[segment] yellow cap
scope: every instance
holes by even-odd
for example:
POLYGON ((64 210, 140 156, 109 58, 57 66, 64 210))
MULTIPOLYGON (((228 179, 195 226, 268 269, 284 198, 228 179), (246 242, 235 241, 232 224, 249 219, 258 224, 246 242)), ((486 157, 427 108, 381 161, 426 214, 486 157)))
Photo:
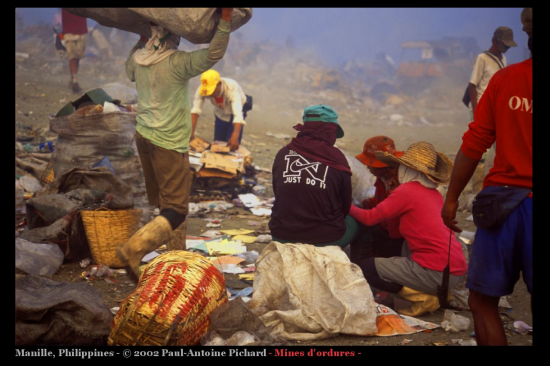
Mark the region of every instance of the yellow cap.
POLYGON ((201 75, 201 85, 199 89, 199 94, 203 96, 208 96, 212 95, 216 87, 220 80, 220 75, 217 71, 210 69, 212 70, 208 70, 201 75))

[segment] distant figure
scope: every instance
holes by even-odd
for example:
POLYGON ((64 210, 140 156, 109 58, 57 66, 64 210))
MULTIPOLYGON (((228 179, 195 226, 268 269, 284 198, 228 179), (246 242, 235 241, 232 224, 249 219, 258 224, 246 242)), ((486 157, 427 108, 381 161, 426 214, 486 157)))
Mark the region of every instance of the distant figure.
POLYGON ((215 121, 214 140, 227 142, 233 152, 238 149, 241 142, 248 108, 246 106, 247 98, 241 87, 235 80, 227 78, 221 78, 218 72, 212 69, 205 72, 201 75, 201 85, 196 92, 193 107, 191 111, 192 123, 191 141, 194 137, 195 129, 205 101, 208 98, 214 107, 215 121))
POLYGON ((112 48, 109 41, 110 35, 113 29, 113 28, 103 26, 98 23, 91 32, 94 42, 97 47, 99 51, 99 57, 101 61, 105 61, 113 56, 112 48))
POLYGON ((63 37, 67 51, 67 55, 69 59, 69 66, 71 77, 68 87, 71 88, 74 93, 79 93, 81 89, 77 81, 77 75, 79 67, 79 62, 85 55, 85 36, 88 32, 86 18, 74 15, 62 9, 62 15, 63 37))
POLYGON ((513 30, 507 27, 498 27, 495 31, 492 40, 492 45, 489 50, 482 53, 477 56, 473 65, 473 69, 470 80, 469 87, 472 111, 472 116, 490 80, 495 73, 507 65, 507 61, 504 55, 510 47, 516 47, 517 45, 513 38, 513 30))

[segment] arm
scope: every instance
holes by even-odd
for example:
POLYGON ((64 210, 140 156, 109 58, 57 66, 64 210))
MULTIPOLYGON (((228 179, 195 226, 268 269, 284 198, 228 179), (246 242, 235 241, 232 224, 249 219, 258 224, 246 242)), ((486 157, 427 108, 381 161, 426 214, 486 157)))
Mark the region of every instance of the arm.
POLYGON ((187 78, 196 76, 213 67, 216 63, 222 59, 226 51, 229 41, 231 29, 231 16, 232 8, 222 8, 222 16, 215 35, 210 44, 209 48, 186 53, 185 64, 185 68, 184 72, 187 78))
POLYGON ((473 175, 479 162, 480 161, 466 156, 460 149, 455 160, 450 182, 445 201, 442 210, 441 215, 446 226, 456 232, 460 232, 463 230, 456 226, 456 213, 458 206, 458 198, 473 175))
POLYGON ((148 38, 144 36, 140 36, 140 38, 136 44, 131 50, 125 64, 126 73, 131 82, 135 82, 135 71, 136 65, 133 61, 133 54, 139 49, 145 47, 146 43, 148 42, 148 38))
POLYGON ((233 131, 231 136, 226 146, 230 146, 230 150, 232 151, 236 151, 239 147, 239 137, 243 124, 241 123, 233 123, 233 131))
POLYGON ((469 91, 472 109, 472 110, 474 113, 477 106, 477 92, 476 85, 469 83, 469 91))
POLYGON ((367 210, 358 208, 353 205, 350 206, 350 215, 355 219, 365 225, 372 226, 389 220, 393 218, 398 217, 408 210, 410 205, 414 201, 414 197, 409 192, 406 185, 400 185, 395 191, 384 200, 379 203, 375 208, 367 210))
POLYGON ((194 140, 195 136, 195 132, 196 126, 198 122, 199 116, 198 114, 193 113, 191 114, 192 124, 192 130, 191 134, 190 141, 194 140))

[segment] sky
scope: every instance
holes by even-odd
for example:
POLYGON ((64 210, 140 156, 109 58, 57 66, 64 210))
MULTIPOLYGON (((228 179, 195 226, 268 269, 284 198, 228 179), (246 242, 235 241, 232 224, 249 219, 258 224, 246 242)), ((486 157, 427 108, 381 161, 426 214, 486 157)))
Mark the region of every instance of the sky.
MULTIPOLYGON (((341 66, 351 60, 367 62, 372 61, 377 53, 385 52, 398 62, 401 56, 401 43, 407 41, 421 41, 438 40, 444 37, 474 37, 482 51, 489 48, 494 30, 500 26, 510 27, 514 33, 514 38, 519 47, 510 48, 506 54, 509 64, 519 62, 528 57, 526 34, 522 30, 520 15, 523 8, 253 8, 253 18, 237 32, 246 40, 262 42, 267 41, 283 44, 290 34, 296 47, 311 50, 322 60, 333 66, 341 66)), ((27 25, 43 22, 51 24, 56 8, 18 8, 18 12, 27 25)), ((89 25, 96 24, 92 20, 89 25)))

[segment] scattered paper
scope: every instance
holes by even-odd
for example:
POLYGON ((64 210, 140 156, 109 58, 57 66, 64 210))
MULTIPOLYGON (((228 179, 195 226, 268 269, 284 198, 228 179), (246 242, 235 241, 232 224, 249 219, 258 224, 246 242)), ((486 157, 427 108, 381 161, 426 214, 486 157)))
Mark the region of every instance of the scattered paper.
POLYGON ((253 214, 257 216, 270 216, 272 211, 271 210, 270 208, 252 208, 250 209, 253 214))
POLYGON ((374 336, 390 336, 407 334, 411 334, 428 330, 434 329, 439 327, 439 325, 403 315, 398 314, 392 309, 383 305, 377 305, 377 323, 378 331, 374 336))
POLYGON ((251 194, 244 194, 238 195, 239 198, 245 206, 245 207, 249 208, 257 206, 261 204, 262 203, 260 199, 255 195, 250 193, 251 194))
POLYGON ((229 241, 226 238, 225 240, 219 241, 206 242, 206 246, 210 255, 221 254, 238 254, 246 252, 246 247, 240 244, 235 242, 229 241))
POLYGON ((186 249, 189 249, 200 245, 201 244, 205 244, 205 241, 201 239, 199 240, 197 240, 186 238, 186 249))
POLYGON ((154 251, 147 254, 142 258, 142 262, 148 263, 159 255, 161 255, 158 252, 154 251))
POLYGON ((214 263, 219 264, 239 264, 245 261, 245 259, 237 256, 221 256, 219 257, 207 257, 207 259, 214 263))
POLYGON ((240 229, 233 229, 229 230, 220 230, 222 233, 233 236, 236 235, 246 235, 252 233, 254 233, 254 230, 240 229))
POLYGON ((241 274, 239 275, 239 279, 244 280, 253 281, 255 277, 255 274, 253 273, 247 273, 245 274, 241 274))
POLYGON ((213 230, 209 230, 202 234, 201 233, 201 237, 204 237, 215 238, 223 235, 222 234, 220 231, 213 230))
POLYGON ((232 238, 232 239, 236 241, 240 241, 246 244, 250 244, 255 242, 256 238, 255 236, 245 235, 237 235, 232 238))

